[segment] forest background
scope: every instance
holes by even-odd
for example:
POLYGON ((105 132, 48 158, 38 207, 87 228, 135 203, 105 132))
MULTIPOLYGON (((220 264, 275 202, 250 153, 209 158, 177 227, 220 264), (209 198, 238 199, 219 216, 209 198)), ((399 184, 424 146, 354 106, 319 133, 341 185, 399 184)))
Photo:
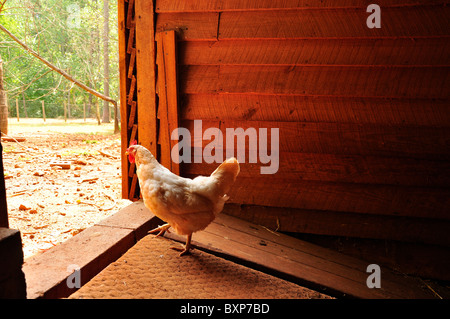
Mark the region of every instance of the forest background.
MULTIPOLYGON (((117 101, 119 97, 117 9, 117 0, 0 0, 0 23, 13 34, 42 57, 91 88, 117 101)), ((46 117, 53 118, 60 118, 64 116, 64 103, 68 118, 82 118, 84 109, 87 117, 95 117, 98 103, 102 121, 109 124, 114 111, 112 104, 102 100, 81 89, 58 73, 53 71, 26 51, 5 33, 0 31, 0 58, 3 62, 3 78, 7 96, 9 117, 16 117, 16 109, 18 105, 20 117, 42 117, 42 101, 44 101, 46 117)))

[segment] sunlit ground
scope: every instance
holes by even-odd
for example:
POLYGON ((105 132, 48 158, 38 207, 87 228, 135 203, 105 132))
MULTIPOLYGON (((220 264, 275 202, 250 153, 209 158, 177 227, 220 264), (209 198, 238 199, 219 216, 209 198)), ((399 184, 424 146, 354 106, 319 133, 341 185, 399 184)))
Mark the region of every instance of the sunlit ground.
POLYGON ((66 123, 63 119, 48 119, 44 122, 42 118, 21 118, 18 123, 16 118, 8 118, 8 135, 33 132, 48 132, 73 133, 112 135, 114 131, 114 123, 112 119, 110 123, 102 123, 99 126, 96 119, 89 118, 85 121, 82 119, 68 119, 66 123))

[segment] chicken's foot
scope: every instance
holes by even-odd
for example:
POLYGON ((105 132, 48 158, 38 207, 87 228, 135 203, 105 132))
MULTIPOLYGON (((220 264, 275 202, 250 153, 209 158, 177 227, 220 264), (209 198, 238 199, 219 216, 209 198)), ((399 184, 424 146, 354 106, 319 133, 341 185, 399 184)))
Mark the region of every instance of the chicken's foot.
POLYGON ((174 247, 172 247, 170 248, 178 251, 181 251, 180 256, 179 254, 180 257, 186 255, 190 253, 191 243, 192 233, 191 235, 187 235, 186 244, 184 248, 174 247))
POLYGON ((153 233, 160 232, 155 236, 158 237, 164 235, 164 234, 171 226, 171 225, 167 223, 167 224, 162 225, 152 230, 148 231, 148 234, 153 233))

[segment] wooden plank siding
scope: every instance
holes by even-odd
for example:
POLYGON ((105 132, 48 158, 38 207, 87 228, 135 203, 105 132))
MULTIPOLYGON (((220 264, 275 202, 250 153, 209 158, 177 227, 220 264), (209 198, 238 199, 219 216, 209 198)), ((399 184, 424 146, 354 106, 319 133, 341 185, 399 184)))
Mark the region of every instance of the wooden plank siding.
MULTIPOLYGON (((450 187, 450 181, 448 177, 450 173, 450 167, 446 161, 436 161, 407 158, 368 156, 344 154, 345 155, 293 152, 284 152, 280 160, 279 167, 276 177, 281 180, 295 180, 318 181, 341 183, 350 183, 376 185, 384 185, 414 187, 440 187, 445 188, 450 187)), ((192 175, 198 175, 214 171, 217 164, 197 163, 193 162, 188 164, 183 164, 183 172, 192 175)), ((264 164, 241 163, 240 177, 251 177, 260 175, 260 168, 264 164)), ((270 175, 264 178, 269 179, 270 175)), ((245 157, 248 158, 248 152, 245 157)))
POLYGON ((382 28, 370 29, 366 27, 367 13, 359 8, 354 9, 350 8, 327 10, 320 9, 300 10, 243 11, 235 12, 225 12, 221 14, 219 34, 219 39, 248 39, 261 38, 265 39, 318 38, 340 38, 407 37, 448 36, 448 30, 450 26, 448 19, 450 8, 440 5, 431 5, 433 6, 383 8, 382 28))
POLYGON ((184 94, 180 111, 180 117, 187 120, 203 119, 208 120, 241 120, 264 121, 297 122, 330 123, 352 123, 365 124, 421 126, 446 127, 450 125, 449 101, 445 99, 437 99, 371 98, 323 96, 248 94, 184 94))
MULTIPOLYGON (((246 144, 246 161, 241 164, 241 172, 230 194, 230 203, 224 210, 234 216, 281 231, 399 241, 449 247, 450 193, 450 29, 450 8, 446 1, 404 0, 380 0, 382 28, 369 29, 366 24, 368 0, 335 0, 325 1, 303 0, 217 0, 205 1, 155 0, 153 6, 142 7, 142 14, 149 16, 147 34, 153 20, 154 34, 170 30, 176 32, 176 91, 179 126, 188 128, 192 133, 192 155, 200 144, 202 148, 212 142, 194 134, 194 120, 202 120, 202 134, 209 128, 218 128, 224 133, 227 128, 267 128, 270 136, 270 128, 279 128, 279 169, 275 175, 260 175, 260 168, 269 164, 248 163, 248 156, 258 146, 246 144)), ((147 47, 133 53, 133 47, 126 47, 126 69, 135 75, 139 91, 139 81, 147 81, 145 85, 160 88, 156 81, 138 77, 146 71, 139 61, 150 57, 147 47)), ((189 177, 210 174, 218 164, 184 163, 180 165, 181 175, 189 177)), ((139 95, 154 93, 137 92, 137 112, 133 113, 133 100, 124 114, 128 120, 128 135, 139 134, 140 120, 139 95)), ((167 135, 161 139, 160 119, 156 119, 154 135, 150 140, 168 145, 167 135)), ((165 101, 156 91, 156 111, 161 116, 158 103, 165 101)), ((132 23, 126 30, 126 38, 135 37, 132 23)), ((121 80, 126 83, 127 91, 133 81, 133 77, 121 80)), ((157 77, 162 76, 165 70, 154 69, 157 77)), ((131 166, 128 182, 133 183, 131 166)), ((144 34, 142 29, 135 32, 137 37, 144 34)), ((227 153, 225 144, 218 152, 227 153)))
POLYGON ((393 67, 387 68, 383 67, 323 66, 229 66, 213 65, 215 66, 183 66, 180 71, 180 78, 183 83, 182 92, 189 94, 197 93, 202 94, 231 93, 294 95, 352 97, 414 98, 450 99, 450 67, 393 67))
POLYGON ((359 8, 310 9, 306 10, 297 9, 285 10, 242 11, 224 12, 162 12, 157 15, 156 26, 158 31, 173 29, 179 31, 180 39, 185 41, 200 40, 255 39, 299 39, 310 38, 314 39, 353 38, 395 38, 428 37, 433 38, 440 37, 449 38, 448 29, 450 29, 450 23, 447 18, 450 12, 450 8, 442 3, 434 5, 388 7, 383 9, 383 24, 382 28, 369 29, 366 25, 367 13, 359 8))
MULTIPOLYGON (((199 1, 171 0, 156 0, 155 10, 157 13, 170 12, 216 12, 244 10, 248 11, 263 10, 270 10, 277 9, 281 10, 302 9, 334 9, 338 8, 342 9, 355 8, 366 9, 370 1, 362 0, 330 0, 326 1, 308 0, 286 0, 282 1, 266 0, 221 0, 199 1)), ((416 6, 422 4, 435 4, 442 5, 446 1, 438 0, 429 0, 425 1, 411 0, 380 0, 376 3, 382 7, 399 7, 416 6)))
POLYGON ((395 215, 404 216, 415 216, 427 218, 448 218, 449 196, 449 191, 431 188, 407 188, 388 186, 307 181, 278 180, 274 178, 241 177, 236 186, 230 193, 233 198, 233 202, 251 205, 300 208, 310 210, 316 210, 346 212, 351 212, 363 214, 395 215))
MULTIPOLYGON (((240 175, 231 193, 230 201, 246 209, 231 209, 233 215, 273 227, 277 218, 282 219, 278 230, 367 238, 390 239, 449 245, 445 236, 450 216, 448 212, 450 193, 450 36, 449 7, 442 1, 379 1, 382 11, 382 29, 369 29, 366 25, 368 1, 359 0, 333 1, 260 1, 246 0, 193 2, 156 0, 156 31, 175 30, 178 36, 179 90, 179 125, 193 131, 194 120, 202 119, 202 132, 215 126, 223 132, 229 128, 279 128, 280 132, 279 150, 280 166, 275 175, 260 175, 261 163, 242 163, 240 175), (428 225, 429 232, 422 231, 418 235, 421 225, 428 225), (320 221, 325 215, 327 220, 322 228, 320 221)), ((208 175, 217 165, 203 162, 182 164, 181 171, 185 176, 208 175)), ((197 136, 191 141, 192 149, 200 144, 203 148, 212 141, 197 136)), ((246 143, 246 159, 256 146, 246 143)), ((215 151, 226 153, 226 147, 215 151)))
POLYGON ((180 41, 179 63, 183 65, 274 65, 301 66, 308 65, 365 66, 412 66, 416 65, 429 66, 450 65, 450 41, 444 41, 440 38, 402 38, 396 39, 382 38, 350 39, 316 39, 283 39, 247 40, 195 41, 180 41))
MULTIPOLYGON (((267 140, 271 140, 270 128, 279 128, 280 139, 279 144, 280 155, 286 152, 299 153, 308 153, 352 155, 396 157, 448 161, 450 157, 450 136, 448 136, 448 128, 442 127, 420 126, 385 126, 373 124, 334 123, 279 122, 261 121, 210 121, 202 120, 202 133, 209 128, 219 128, 225 134, 227 129, 242 128, 246 130, 254 127, 257 131, 262 128, 269 128, 267 140)), ((191 140, 192 146, 201 142, 203 147, 212 142, 192 133, 191 140)), ((195 126, 193 121, 181 120, 181 126, 193 131, 195 126)), ((247 152, 259 147, 257 145, 247 145, 247 152)), ((269 142, 268 148, 269 154, 272 148, 269 142)), ((224 143, 226 143, 226 137, 223 137, 224 143)))

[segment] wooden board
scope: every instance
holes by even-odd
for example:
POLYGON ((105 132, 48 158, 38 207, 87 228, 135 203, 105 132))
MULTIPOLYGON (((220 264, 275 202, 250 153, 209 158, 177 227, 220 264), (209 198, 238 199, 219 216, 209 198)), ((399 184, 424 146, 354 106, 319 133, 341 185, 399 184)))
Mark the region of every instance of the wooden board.
MULTIPOLYGON (((193 244, 198 247, 256 268, 316 289, 326 288, 328 292, 349 297, 364 298, 433 298, 432 292, 422 289, 420 283, 414 279, 397 275, 382 267, 380 289, 368 289, 366 282, 368 276, 367 269, 368 263, 354 258, 348 257, 333 251, 277 233, 270 232, 262 227, 221 214, 206 230, 193 234, 193 244)), ((186 238, 172 233, 166 235, 168 237, 182 241, 186 238)))
POLYGON ((178 34, 179 39, 184 40, 198 39, 207 40, 217 39, 218 33, 217 35, 219 17, 219 13, 195 13, 187 14, 169 13, 167 14, 157 14, 156 25, 156 31, 176 30, 178 34))
MULTIPOLYGON (((301 209, 234 204, 228 203, 224 209, 224 213, 247 221, 255 224, 262 225, 272 230, 303 234, 325 235, 324 239, 328 236, 335 236, 365 239, 392 240, 405 243, 422 243, 442 247, 450 247, 450 241, 447 234, 450 226, 450 220, 437 220, 421 218, 359 214, 342 212, 310 210, 301 209)), ((435 264, 436 268, 443 268, 435 264)))
MULTIPOLYGON (((155 7, 156 12, 204 12, 213 11, 217 12, 224 11, 245 10, 254 11, 252 10, 293 9, 333 8, 360 8, 365 9, 370 2, 363 0, 330 0, 326 1, 308 0, 286 0, 282 1, 264 0, 225 0, 200 1, 170 0, 157 0, 155 7)), ((401 7, 422 4, 428 5, 431 4, 441 4, 443 0, 380 0, 376 3, 384 8, 387 7, 401 7)))
POLYGON ((180 85, 182 92, 190 94, 199 93, 215 94, 220 93, 276 94, 294 94, 312 96, 374 97, 397 98, 439 98, 446 99, 450 98, 450 67, 352 67, 330 66, 308 66, 302 67, 288 66, 185 66, 180 68, 180 85))
MULTIPOLYGON (((121 154, 124 154, 126 149, 128 146, 128 130, 124 128, 128 127, 128 118, 129 116, 127 108, 127 89, 128 77, 127 66, 128 64, 127 47, 126 12, 126 5, 124 1, 118 1, 118 27, 119 49, 119 69, 120 91, 120 106, 121 128, 121 154)), ((128 177, 126 173, 128 170, 128 160, 126 156, 121 156, 122 186, 122 198, 128 198, 129 188, 130 186, 128 177)))
POLYGON ((387 8, 382 8, 382 27, 371 29, 367 27, 366 21, 369 14, 359 8, 353 9, 349 8, 326 10, 282 10, 223 12, 220 19, 219 40, 227 39, 280 38, 292 39, 297 38, 349 38, 408 37, 426 37, 449 36, 450 22, 448 18, 450 14, 450 7, 441 5, 432 6, 387 8), (424 19, 425 16, 434 17, 431 19, 424 19))
POLYGON ((136 60, 138 71, 136 76, 137 80, 138 134, 138 139, 139 143, 147 148, 155 155, 157 155, 157 141, 156 118, 156 94, 155 90, 156 76, 155 72, 156 68, 155 57, 154 28, 153 1, 135 0, 136 32, 136 60))
MULTIPOLYGON (((419 159, 442 160, 450 159, 449 130, 445 127, 397 126, 386 126, 365 124, 337 123, 282 122, 256 121, 201 121, 201 135, 194 132, 194 121, 182 120, 179 126, 187 128, 192 132, 191 144, 194 148, 198 145, 207 146, 211 141, 203 138, 203 133, 209 128, 217 128, 222 131, 224 143, 226 149, 226 140, 227 128, 232 134, 236 128, 248 129, 253 127, 258 134, 260 129, 267 129, 267 141, 271 141, 271 128, 279 128, 279 144, 280 160, 283 160, 281 156, 285 152, 330 154, 399 157, 407 157, 419 159)), ((249 143, 247 138, 245 143, 246 153, 252 152, 258 147, 257 143, 249 143)), ((272 149, 272 143, 268 142, 268 152, 272 149)))
POLYGON ((2 142, 22 142, 26 141, 26 138, 22 137, 14 137, 6 136, 2 136, 1 139, 2 142))
MULTIPOLYGON (((286 152, 281 154, 283 160, 279 162, 279 168, 276 174, 276 178, 286 181, 293 180, 321 181, 347 183, 373 184, 426 187, 450 187, 450 162, 446 161, 419 160, 407 158, 364 156, 354 155, 316 154, 306 153, 286 152)), ((208 175, 214 171, 218 163, 208 164, 207 159, 204 154, 202 163, 187 163, 182 165, 183 173, 189 175, 208 175)), ((240 164, 240 177, 255 177, 261 174, 260 167, 266 165, 259 162, 254 164, 246 162, 240 164)))
POLYGON ((190 120, 200 119, 207 120, 240 120, 294 122, 318 122, 394 125, 433 126, 450 126, 450 114, 449 110, 450 100, 412 99, 355 98, 347 97, 284 95, 238 94, 184 94, 181 101, 180 118, 190 120))
POLYGON ((9 228, 8 215, 7 202, 6 195, 5 180, 3 162, 3 146, 1 142, 0 145, 0 205, 0 227, 9 228))
POLYGON ((177 80, 176 49, 176 36, 174 31, 157 32, 156 36, 158 51, 157 57, 158 71, 158 82, 157 80, 159 102, 158 107, 159 129, 159 138, 161 146, 160 163, 179 176, 179 168, 178 159, 171 159, 171 150, 177 141, 171 139, 171 132, 178 127, 178 103, 177 80))
POLYGON ((270 175, 251 177, 238 177, 235 184, 228 195, 230 196, 230 202, 251 205, 298 208, 309 210, 348 212, 374 215, 399 216, 449 220, 448 208, 450 204, 450 189, 377 185, 373 185, 308 181, 279 180, 270 175))
MULTIPOLYGON (((398 271, 407 274, 424 278, 436 279, 446 281, 450 281, 450 275, 447 270, 450 269, 450 259, 441 257, 450 255, 450 247, 446 247, 439 245, 434 245, 414 243, 381 239, 367 239, 331 236, 305 235, 299 235, 301 239, 338 251, 344 254, 365 260, 371 261, 376 260, 380 263, 398 271)), ((450 297, 450 291, 446 292, 435 286, 432 288, 441 296, 445 299, 450 297)), ((433 287, 432 282, 427 280, 426 283, 433 287)))
POLYGON ((158 31, 177 29, 180 33, 180 40, 215 40, 238 39, 292 39, 315 38, 367 38, 430 37, 449 37, 450 23, 447 18, 450 12, 450 8, 442 5, 422 6, 419 11, 416 6, 387 7, 383 8, 382 19, 383 27, 371 29, 367 27, 366 21, 369 15, 363 8, 344 8, 325 10, 318 9, 298 10, 229 11, 221 12, 219 17, 219 12, 184 12, 168 13, 162 12, 157 15, 156 27, 158 31), (433 16, 433 19, 424 19, 423 16, 433 16), (416 21, 421 21, 420 25, 416 21))
POLYGON ((413 40, 409 39, 301 39, 233 40, 211 41, 180 41, 180 64, 187 65, 258 65, 262 64, 267 65, 391 65, 450 65, 450 42, 448 38, 420 38, 413 40))

